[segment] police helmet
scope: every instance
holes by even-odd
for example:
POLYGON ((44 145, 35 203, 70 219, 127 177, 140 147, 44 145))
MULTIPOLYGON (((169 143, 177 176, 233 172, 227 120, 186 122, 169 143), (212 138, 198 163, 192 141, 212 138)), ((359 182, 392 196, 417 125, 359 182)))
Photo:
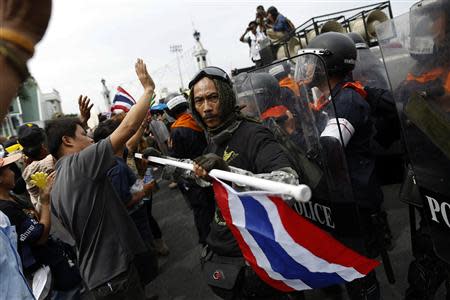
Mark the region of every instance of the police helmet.
POLYGON ((356 49, 368 49, 368 46, 366 42, 362 36, 358 33, 356 32, 351 32, 347 34, 353 41, 355 44, 356 49))
POLYGON ((357 55, 355 44, 348 36, 342 33, 334 32, 327 32, 315 37, 307 46, 308 49, 320 49, 325 50, 320 52, 320 55, 324 58, 326 65, 329 76, 336 75, 344 76, 353 70, 355 66, 357 55))
POLYGON ((276 106, 279 102, 280 97, 281 93, 281 89, 277 80, 275 77, 267 73, 251 73, 251 80, 254 94, 255 94, 257 105, 260 112, 262 113, 271 107, 276 106))

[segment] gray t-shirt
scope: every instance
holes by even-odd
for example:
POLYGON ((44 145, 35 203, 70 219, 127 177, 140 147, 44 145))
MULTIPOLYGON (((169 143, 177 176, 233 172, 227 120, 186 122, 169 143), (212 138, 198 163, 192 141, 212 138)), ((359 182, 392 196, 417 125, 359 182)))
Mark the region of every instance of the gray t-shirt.
POLYGON ((53 209, 56 215, 61 221, 63 225, 71 234, 75 241, 77 247, 80 272, 89 289, 95 288, 106 283, 114 277, 127 270, 135 255, 147 250, 133 222, 129 216, 125 207, 115 191, 106 173, 115 162, 111 143, 109 138, 88 147, 79 153, 63 157, 56 164, 56 179, 51 193, 53 209))

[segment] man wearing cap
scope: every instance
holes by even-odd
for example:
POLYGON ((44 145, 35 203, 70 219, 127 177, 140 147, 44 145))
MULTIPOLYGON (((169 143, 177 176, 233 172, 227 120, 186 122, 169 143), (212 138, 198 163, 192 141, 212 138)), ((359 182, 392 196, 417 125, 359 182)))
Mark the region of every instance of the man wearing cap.
MULTIPOLYGON (((193 159, 201 155, 206 147, 206 139, 202 128, 198 126, 191 114, 188 112, 189 105, 185 97, 181 95, 176 95, 167 102, 167 113, 176 120, 171 126, 169 155, 176 158, 186 158, 193 159)), ((206 238, 209 232, 209 224, 211 223, 214 213, 214 197, 211 187, 204 188, 200 187, 191 179, 180 178, 178 181, 178 186, 183 195, 186 197, 193 211, 195 223, 199 237, 199 243, 206 244, 206 238)))
POLYGON ((39 193, 39 188, 32 183, 31 175, 37 172, 43 172, 48 174, 54 171, 55 160, 51 154, 50 155, 45 145, 46 141, 45 133, 43 129, 32 123, 27 123, 19 127, 18 132, 18 141, 23 148, 23 152, 31 163, 23 170, 22 176, 26 183, 27 190, 30 195, 30 200, 37 209, 39 193))
MULTIPOLYGON (((236 106, 236 98, 230 78, 222 69, 215 67, 207 67, 199 72, 189 84, 190 91, 190 101, 193 117, 199 125, 206 131, 208 144, 204 155, 195 159, 194 170, 196 175, 201 178, 207 179, 207 173, 212 169, 231 169, 237 173, 239 168, 248 171, 256 176, 289 183, 297 183, 297 174, 292 168, 290 162, 270 131, 262 125, 241 115, 236 106)), ((231 232, 228 228, 219 210, 216 209, 215 216, 211 224, 211 229, 206 240, 208 253, 203 259, 214 264, 217 260, 226 261, 237 269, 237 273, 233 272, 225 274, 227 284, 223 285, 221 280, 207 282, 216 294, 224 298, 237 298, 242 299, 253 297, 260 299, 273 299, 278 296, 280 292, 265 284, 245 263, 238 245, 231 232), (238 274, 243 275, 238 278, 238 274)), ((213 274, 206 274, 209 278, 213 274)))
MULTIPOLYGON (((31 175, 37 172, 43 172, 49 174, 54 171, 56 160, 49 152, 46 143, 46 139, 45 130, 33 123, 26 123, 18 128, 18 144, 23 148, 22 151, 27 158, 26 162, 28 164, 23 171, 22 176, 26 184, 26 188, 30 196, 30 199, 33 205, 36 209, 38 204, 39 190, 32 181, 31 175)), ((80 118, 83 128, 86 128, 88 119, 90 118, 90 112, 93 106, 90 102, 90 98, 86 97, 80 96, 78 100, 80 114, 80 118)))

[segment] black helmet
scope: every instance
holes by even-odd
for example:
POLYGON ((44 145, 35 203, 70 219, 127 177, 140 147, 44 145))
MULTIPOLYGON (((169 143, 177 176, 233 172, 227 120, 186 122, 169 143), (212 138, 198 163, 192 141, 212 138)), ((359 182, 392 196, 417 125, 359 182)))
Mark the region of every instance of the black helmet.
POLYGON ((280 105, 280 101, 281 89, 277 80, 275 77, 267 73, 250 73, 239 76, 234 84, 238 84, 237 89, 238 98, 241 104, 252 105, 253 96, 259 111, 262 114, 268 109, 275 106, 280 105))
POLYGON ((312 49, 321 49, 326 50, 321 52, 321 55, 324 59, 326 63, 327 71, 329 75, 345 75, 354 69, 357 56, 356 48, 354 43, 346 34, 335 32, 327 32, 316 37, 308 44, 307 48, 312 49))
POLYGON ((347 34, 353 41, 355 43, 356 49, 368 49, 368 46, 366 42, 362 36, 359 33, 355 32, 351 32, 347 34))

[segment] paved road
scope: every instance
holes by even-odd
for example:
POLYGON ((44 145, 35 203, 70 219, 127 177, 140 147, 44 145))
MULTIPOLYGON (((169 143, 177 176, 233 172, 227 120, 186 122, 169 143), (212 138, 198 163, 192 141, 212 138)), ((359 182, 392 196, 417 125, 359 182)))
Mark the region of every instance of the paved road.
MULTIPOLYGON (((155 195, 153 211, 163 231, 163 235, 171 251, 170 255, 161 261, 161 273, 158 278, 147 287, 147 292, 157 292, 162 300, 217 299, 205 284, 200 273, 199 259, 200 249, 197 245, 197 236, 194 226, 192 213, 177 189, 171 190, 167 188, 167 183, 162 182, 160 191, 155 195)), ((390 254, 397 281, 394 285, 388 283, 382 266, 378 267, 377 275, 381 283, 383 299, 388 300, 402 299, 407 285, 406 278, 408 265, 412 258, 411 251, 408 212, 406 205, 397 200, 398 186, 384 187, 385 197, 385 203, 395 242, 395 247, 390 254)), ((306 295, 307 300, 320 299, 333 299, 318 291, 308 291, 306 295)), ((444 299, 442 287, 435 299, 444 299)), ((348 299, 345 294, 343 299, 348 299)))

